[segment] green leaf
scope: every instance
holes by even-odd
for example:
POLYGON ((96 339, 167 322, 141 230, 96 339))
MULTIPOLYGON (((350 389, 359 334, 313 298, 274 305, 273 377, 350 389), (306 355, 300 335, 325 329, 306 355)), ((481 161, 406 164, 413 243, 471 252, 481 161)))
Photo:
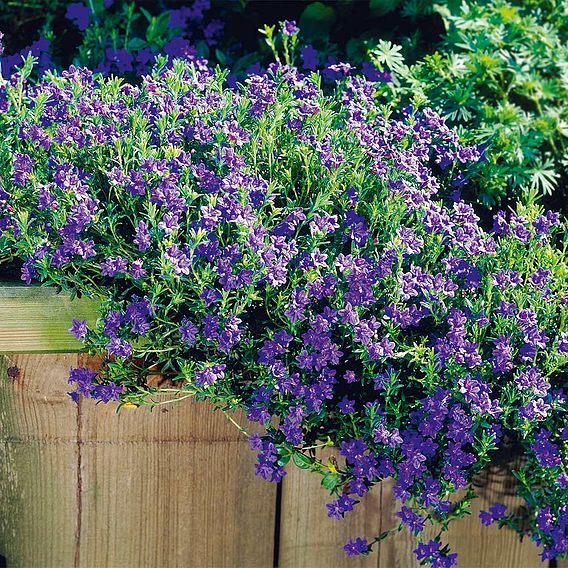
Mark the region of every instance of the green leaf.
POLYGON ((143 14, 149 23, 151 23, 153 18, 153 17, 145 8, 141 7, 140 6, 140 10, 143 14))
POLYGON ((324 38, 329 35, 330 30, 336 18, 335 10, 330 6, 325 5, 321 2, 314 2, 306 6, 300 17, 299 24, 302 36, 313 38, 324 38))
POLYGON ((369 5, 370 11, 375 15, 383 15, 393 11, 399 6, 401 0, 370 0, 369 5))
POLYGON ((277 462, 279 466, 285 466, 289 461, 291 456, 289 455, 291 454, 287 454, 280 457, 277 462))
POLYGON ((382 70, 385 66, 392 70, 396 71, 404 66, 404 58, 401 52, 403 48, 399 45, 394 44, 389 41, 380 40, 376 48, 372 50, 370 54, 373 61, 382 70))
POLYGON ((129 40, 128 45, 129 50, 138 50, 147 47, 148 43, 144 40, 138 37, 134 37, 129 40))
POLYGON ((215 55, 217 60, 221 65, 225 66, 227 62, 225 54, 220 50, 218 49, 215 50, 215 55))
POLYGON ((331 472, 325 474, 320 484, 330 493, 340 484, 341 480, 340 476, 331 472))
POLYGON ((310 469, 313 463, 311 459, 303 454, 299 452, 294 452, 292 455, 293 461, 296 466, 301 469, 310 469))
POLYGON ((196 50, 198 55, 203 58, 208 59, 210 56, 210 52, 208 44, 203 40, 200 40, 196 45, 196 50))

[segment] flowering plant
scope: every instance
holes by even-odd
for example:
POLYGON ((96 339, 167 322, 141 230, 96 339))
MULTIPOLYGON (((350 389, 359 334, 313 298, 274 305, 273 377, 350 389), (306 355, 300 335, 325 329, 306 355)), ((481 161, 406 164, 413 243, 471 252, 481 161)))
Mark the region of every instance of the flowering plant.
MULTIPOLYGON (((249 76, 237 90, 226 88, 224 73, 211 71, 204 63, 175 60, 170 68, 157 69, 138 86, 75 68, 28 86, 31 61, 0 90, 0 249, 4 256, 22 260, 22 278, 103 300, 96 326, 73 320, 71 330, 89 352, 105 354, 105 367, 98 372, 83 368, 70 370, 71 397, 86 396, 105 402, 151 404, 158 389, 146 383, 157 366, 181 395, 207 399, 223 409, 245 408, 249 419, 265 426, 265 435, 250 434, 251 447, 258 452, 257 474, 270 481, 282 480, 288 461, 322 475, 322 483, 334 496, 328 515, 341 519, 378 481, 393 476, 401 524, 417 535, 430 523, 440 527, 440 535, 417 546, 416 557, 435 566, 453 566, 457 560, 440 538, 449 521, 464 514, 474 493, 472 477, 486 468, 500 446, 513 441, 523 457, 515 474, 526 508, 509 512, 497 503, 481 520, 529 532, 548 558, 568 553, 567 399, 564 391, 568 362, 568 286, 565 239, 559 216, 532 206, 496 215, 492 231, 484 229, 472 207, 456 198, 455 189, 466 182, 468 168, 480 158, 477 146, 462 147, 456 135, 433 110, 396 109, 380 102, 375 83, 349 76, 330 94, 323 94, 318 75, 305 76, 287 64, 274 64, 266 74, 249 76), (325 465, 316 458, 316 446, 337 445, 344 461, 325 465), (464 499, 451 497, 465 487, 464 499)), ((380 535, 354 539, 344 546, 348 554, 365 554, 398 526, 380 535)))
POLYGON ((38 73, 70 64, 81 65, 106 75, 113 74, 134 78, 150 71, 158 54, 173 57, 198 56, 198 47, 209 56, 209 48, 213 49, 224 26, 223 21, 210 17, 211 0, 195 0, 189 5, 153 14, 146 9, 142 3, 108 0, 91 0, 84 2, 69 2, 62 11, 56 2, 50 2, 50 6, 38 6, 43 13, 50 14, 43 26, 41 37, 16 53, 5 56, 2 60, 2 74, 8 78, 17 68, 29 53, 38 59, 35 69, 38 73), (59 11, 64 18, 58 25, 64 25, 69 29, 64 33, 55 34, 52 29, 56 25, 48 22, 57 18, 59 11), (72 44, 72 38, 80 32, 80 45, 72 44))

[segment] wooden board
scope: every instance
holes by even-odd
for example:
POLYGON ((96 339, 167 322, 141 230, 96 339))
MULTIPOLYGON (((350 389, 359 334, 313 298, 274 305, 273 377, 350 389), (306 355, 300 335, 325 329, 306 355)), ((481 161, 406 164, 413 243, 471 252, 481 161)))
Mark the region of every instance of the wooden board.
MULTIPOLYGON (((254 455, 242 435, 220 414, 214 414, 209 406, 187 400, 150 411, 144 408, 116 413, 116 405, 97 405, 83 399, 77 406, 68 399, 66 382, 69 368, 87 362, 83 355, 68 354, 54 355, 18 355, 0 360, 0 554, 7 557, 9 566, 40 566, 44 567, 115 566, 267 567, 273 565, 276 506, 276 487, 253 476, 254 455), (19 368, 19 376, 13 380, 5 378, 7 367, 19 368)), ((351 536, 371 537, 393 526, 395 511, 390 480, 375 488, 344 522, 327 518, 325 505, 330 499, 316 475, 290 467, 282 488, 278 565, 282 568, 326 568, 343 567, 412 568, 418 565, 412 553, 416 542, 404 531, 382 542, 378 552, 367 558, 347 559, 341 547, 351 536)), ((46 288, 0 285, 0 353, 77 351, 81 346, 67 331, 73 318, 96 320, 96 301, 70 300, 46 288)), ((513 506, 516 498, 504 494, 500 480, 475 503, 472 517, 455 522, 446 538, 460 555, 460 567, 491 568, 542 568, 535 546, 529 541, 520 544, 513 532, 480 525, 477 513, 497 500, 513 506)), ((568 561, 558 560, 557 568, 568 568, 568 561)))
POLYGON ((9 361, 0 360, 0 553, 7 558, 8 566, 37 567, 65 567, 74 565, 77 522, 76 502, 77 458, 76 422, 77 410, 68 400, 62 379, 67 374, 69 365, 76 363, 76 355, 36 355, 15 357, 9 361), (13 382, 7 378, 7 366, 17 366, 21 375, 13 382))
MULTIPOLYGON (((458 567, 464 568, 542 568, 548 564, 540 562, 539 550, 531 540, 520 541, 515 533, 505 528, 500 530, 495 526, 486 527, 481 524, 478 515, 480 510, 485 510, 497 501, 501 502, 511 507, 518 506, 520 499, 511 494, 510 487, 505 490, 503 477, 492 476, 491 483, 482 492, 481 496, 472 502, 472 514, 452 523, 447 533, 442 536, 442 541, 449 544, 452 551, 458 553, 458 567)), ((414 556, 413 551, 416 547, 416 542, 406 529, 382 542, 379 568, 417 568, 419 564, 414 556)), ((390 479, 385 485, 381 507, 384 529, 393 526, 397 520, 395 514, 398 509, 395 505, 390 489, 393 483, 390 479)), ((438 532, 428 526, 424 533, 424 539, 433 538, 438 532)))
POLYGON ((5 358, 0 368, 0 472, 0 553, 6 557, 9 566, 40 567, 182 567, 271 567, 274 560, 275 487, 255 477, 253 465, 255 458, 242 434, 220 413, 214 413, 209 405, 187 400, 153 411, 143 408, 116 413, 114 405, 101 406, 84 400, 77 405, 66 396, 68 367, 78 365, 78 355, 34 355, 5 358), (21 376, 13 382, 6 378, 6 367, 16 365, 21 376))
MULTIPOLYGON (((378 568, 416 568, 420 566, 413 553, 417 543, 407 530, 392 535, 381 543, 379 548, 367 558, 348 559, 341 548, 349 538, 361 536, 371 539, 382 531, 387 530, 397 524, 395 501, 392 495, 393 480, 388 480, 375 487, 343 521, 326 518, 325 503, 330 501, 329 495, 319 484, 319 477, 308 472, 291 468, 283 483, 282 510, 280 537, 280 568, 344 568, 374 566, 378 568)), ((489 491, 485 490, 483 496, 472 503, 472 516, 455 521, 443 538, 459 556, 459 568, 541 568, 548 565, 541 563, 536 545, 528 539, 521 543, 513 532, 495 527, 485 527, 479 522, 478 514, 481 509, 486 509, 498 500, 512 507, 519 504, 518 498, 504 492, 503 478, 493 478, 489 491)), ((428 528, 424 535, 428 538, 435 536, 435 532, 428 528)))
POLYGON ((56 294, 55 289, 49 287, 4 285, 0 283, 0 353, 45 353, 72 352, 80 350, 83 345, 68 332, 73 319, 85 319, 89 324, 93 324, 97 318, 98 303, 94 300, 85 298, 70 300, 68 296, 63 294, 56 294))
MULTIPOLYGON (((321 476, 289 465, 287 469, 288 473, 283 480, 282 495, 282 511, 280 525, 280 568, 330 568, 344 566, 363 568, 377 566, 377 555, 347 559, 342 546, 351 538, 363 536, 373 536, 381 532, 380 500, 381 496, 380 488, 366 496, 353 512, 343 520, 328 518, 326 504, 332 500, 327 491, 321 487, 321 476)), ((325 462, 331 454, 338 457, 338 451, 327 450, 322 456, 325 462)))

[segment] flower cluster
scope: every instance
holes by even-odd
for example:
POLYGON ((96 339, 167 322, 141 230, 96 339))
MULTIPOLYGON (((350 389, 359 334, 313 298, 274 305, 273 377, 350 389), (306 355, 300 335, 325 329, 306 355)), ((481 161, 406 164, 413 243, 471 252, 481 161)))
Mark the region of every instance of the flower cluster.
MULTIPOLYGON (((72 370, 70 378, 78 395, 143 404, 155 390, 145 380, 157 367, 184 391, 227 408, 241 408, 267 432, 250 438, 258 456, 257 474, 279 482, 289 461, 323 475, 322 483, 335 495, 327 513, 341 519, 378 482, 392 476, 400 506, 398 522, 417 536, 431 523, 442 528, 465 512, 465 504, 451 496, 465 488, 472 497, 474 476, 488 466, 495 451, 513 439, 525 459, 515 473, 527 509, 506 514, 498 505, 481 517, 485 523, 527 527, 547 558, 567 554, 567 473, 568 269, 560 217, 532 206, 497 215, 492 231, 484 227, 472 206, 460 200, 455 191, 481 156, 478 146, 462 147, 456 134, 435 111, 391 108, 377 94, 377 85, 360 76, 347 77, 332 93, 323 93, 317 75, 305 76, 292 67, 275 63, 266 73, 250 76, 235 89, 226 88, 225 75, 198 63, 178 60, 134 85, 74 68, 30 86, 23 75, 1 91, 0 190, 0 247, 22 261, 22 278, 101 298, 101 315, 94 327, 74 320, 71 330, 89 350, 107 354, 102 371, 72 370), (340 454, 337 464, 321 464, 313 448, 333 444, 340 454)), ((453 566, 456 560, 439 536, 416 546, 416 558, 433 566, 453 566)), ((384 535, 347 543, 347 554, 367 554, 384 535)))
POLYGON ((199 52, 196 46, 200 44, 206 48, 207 53, 216 46, 225 23, 219 19, 211 17, 211 0, 194 0, 190 5, 163 11, 156 16, 132 3, 110 0, 98 2, 71 2, 66 7, 65 18, 73 31, 81 31, 81 45, 72 47, 70 57, 69 48, 63 49, 58 43, 62 40, 51 33, 45 34, 45 30, 37 40, 16 52, 1 58, 1 75, 7 78, 14 74, 29 53, 37 59, 35 71, 40 74, 45 71, 60 68, 62 51, 64 60, 86 66, 105 75, 114 74, 131 77, 144 75, 150 70, 158 56, 198 58, 204 54, 199 52))

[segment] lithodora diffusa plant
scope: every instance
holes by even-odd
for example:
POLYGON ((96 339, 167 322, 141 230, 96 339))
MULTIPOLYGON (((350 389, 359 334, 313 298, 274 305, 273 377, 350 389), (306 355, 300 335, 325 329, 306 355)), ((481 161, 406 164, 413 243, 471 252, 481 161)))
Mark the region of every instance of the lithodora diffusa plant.
POLYGON ((263 425, 267 433, 250 435, 251 446, 258 452, 257 474, 270 481, 281 481, 288 463, 316 472, 334 497, 327 507, 330 517, 342 518, 377 482, 393 476, 400 524, 378 536, 356 537, 344 546, 349 555, 368 554, 376 542, 405 526, 418 536, 428 524, 441 529, 435 539, 419 541, 415 553, 421 563, 450 567, 457 562, 441 535, 451 520, 466 513, 474 493, 473 476, 488 467, 496 450, 512 440, 522 451, 522 465, 514 472, 526 507, 511 512, 497 503, 480 520, 529 532, 548 558, 567 554, 568 498, 567 438, 568 292, 566 241, 558 214, 526 206, 509 215, 498 213, 492 232, 483 229, 472 207, 458 200, 453 193, 479 158, 478 148, 461 146, 456 135, 433 110, 399 111, 380 104, 375 85, 359 77, 348 78, 331 93, 323 94, 318 75, 304 76, 292 67, 275 63, 266 74, 249 76, 237 89, 226 88, 224 74, 179 59, 135 86, 73 68, 59 76, 48 75, 35 86, 26 84, 26 69, 2 89, 0 124, 0 244, 3 251, 23 261, 22 278, 103 299, 99 321, 92 327, 74 320, 71 330, 90 352, 106 353, 106 366, 98 373, 85 368, 71 369, 72 396, 150 405, 158 389, 147 386, 146 376, 158 366, 181 395, 207 399, 223 409, 245 408, 249 419, 263 425), (343 461, 326 464, 319 461, 313 448, 328 444, 338 447, 343 461), (465 499, 451 498, 465 488, 465 499))

